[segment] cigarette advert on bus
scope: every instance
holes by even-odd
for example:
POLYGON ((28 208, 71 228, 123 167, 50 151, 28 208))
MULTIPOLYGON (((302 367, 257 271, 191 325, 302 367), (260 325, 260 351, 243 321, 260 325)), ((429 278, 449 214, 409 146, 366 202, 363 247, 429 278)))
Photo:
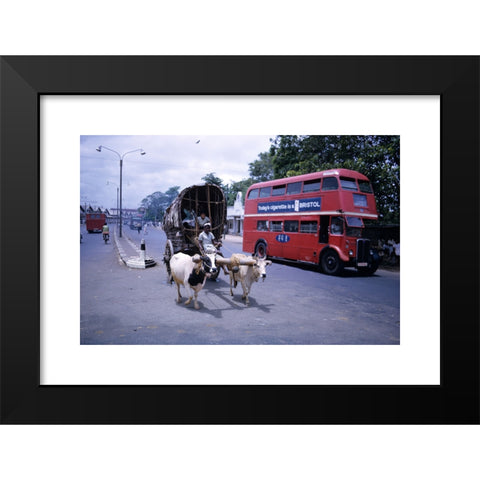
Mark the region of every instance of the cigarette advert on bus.
POLYGON ((304 200, 300 200, 280 201, 259 203, 257 207, 257 211, 259 214, 264 213, 307 212, 310 211, 320 211, 321 207, 321 197, 304 200))

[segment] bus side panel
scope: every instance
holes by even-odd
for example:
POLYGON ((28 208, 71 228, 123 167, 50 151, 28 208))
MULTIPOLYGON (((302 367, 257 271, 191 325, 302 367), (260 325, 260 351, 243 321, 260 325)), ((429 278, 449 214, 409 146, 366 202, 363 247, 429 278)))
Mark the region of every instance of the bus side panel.
POLYGON ((298 233, 287 233, 277 232, 273 237, 271 244, 271 249, 269 244, 268 252, 275 252, 268 255, 270 255, 291 260, 297 260, 299 255, 299 240, 298 233))
POLYGON ((258 239, 253 230, 253 225, 257 223, 250 218, 244 218, 243 233, 243 240, 242 249, 243 251, 251 254, 254 253, 255 244, 258 239))
POLYGON ((308 233, 301 233, 301 244, 299 248, 299 260, 308 262, 313 263, 319 263, 319 253, 323 245, 320 245, 318 241, 318 234, 308 233))
POLYGON ((280 232, 274 232, 261 230, 257 230, 257 218, 248 217, 244 219, 243 240, 243 251, 249 253, 253 254, 258 241, 263 239, 267 244, 267 256, 283 257, 283 246, 281 242, 276 241, 276 237, 280 232))
POLYGON ((282 234, 278 232, 270 232, 265 236, 268 240, 267 255, 276 257, 285 258, 285 252, 286 248, 284 243, 279 242, 276 237, 282 234))

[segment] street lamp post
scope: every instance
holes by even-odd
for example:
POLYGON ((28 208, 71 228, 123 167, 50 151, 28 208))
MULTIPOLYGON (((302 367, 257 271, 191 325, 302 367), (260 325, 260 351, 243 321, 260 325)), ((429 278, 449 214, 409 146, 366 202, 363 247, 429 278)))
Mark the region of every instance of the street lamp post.
POLYGON ((111 184, 116 186, 117 194, 116 208, 117 216, 117 222, 118 224, 119 206, 119 188, 117 184, 113 182, 109 181, 107 181, 107 185, 109 185, 111 184))
POLYGON ((146 152, 141 148, 136 149, 123 153, 122 155, 116 151, 110 148, 103 145, 100 145, 96 150, 100 152, 104 149, 108 150, 114 153, 119 157, 120 163, 120 220, 119 237, 122 237, 122 172, 123 160, 126 155, 132 153, 136 152, 140 152, 141 155, 145 155, 146 152))

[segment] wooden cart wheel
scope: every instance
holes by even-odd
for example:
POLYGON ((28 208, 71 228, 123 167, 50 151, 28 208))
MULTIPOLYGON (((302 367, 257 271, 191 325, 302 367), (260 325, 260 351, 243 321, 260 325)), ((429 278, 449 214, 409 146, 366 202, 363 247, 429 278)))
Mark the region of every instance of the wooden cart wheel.
POLYGON ((167 270, 167 282, 172 283, 170 264, 170 261, 173 255, 174 255, 174 251, 172 242, 168 239, 167 239, 164 256, 164 262, 166 266, 167 270))

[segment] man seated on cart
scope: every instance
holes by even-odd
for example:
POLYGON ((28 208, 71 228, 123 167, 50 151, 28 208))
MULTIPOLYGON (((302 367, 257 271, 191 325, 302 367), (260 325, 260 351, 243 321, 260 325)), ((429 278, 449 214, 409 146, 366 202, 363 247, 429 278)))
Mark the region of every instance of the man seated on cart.
MULTIPOLYGON (((203 249, 206 253, 215 251, 217 255, 223 256, 219 249, 222 246, 222 242, 216 240, 211 230, 211 224, 208 222, 204 224, 202 233, 198 237, 199 242, 203 249)), ((225 265, 221 265, 223 271, 225 275, 229 274, 227 269, 226 269, 225 265)))
POLYGON ((183 209, 184 214, 181 216, 184 217, 182 221, 184 227, 189 228, 195 228, 195 215, 193 211, 194 210, 191 210, 183 209))
POLYGON ((210 223, 210 219, 209 218, 203 210, 200 214, 201 215, 197 217, 197 222, 200 228, 202 228, 208 223, 210 223))

